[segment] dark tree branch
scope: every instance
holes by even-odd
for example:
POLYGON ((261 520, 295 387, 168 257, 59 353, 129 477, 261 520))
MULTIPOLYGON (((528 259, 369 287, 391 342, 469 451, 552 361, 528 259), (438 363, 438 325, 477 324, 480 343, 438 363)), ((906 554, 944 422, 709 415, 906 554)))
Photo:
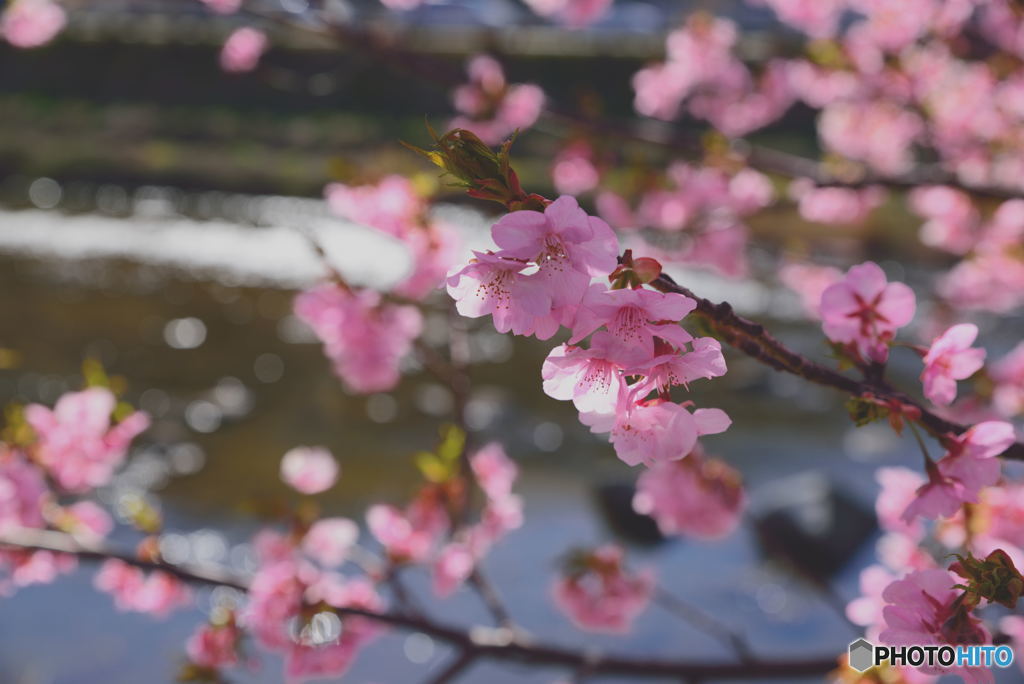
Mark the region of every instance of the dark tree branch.
MULTIPOLYGON (((446 643, 471 660, 486 658, 530 664, 558 666, 594 674, 613 674, 628 675, 634 678, 671 677, 694 680, 708 680, 749 678, 791 681, 796 678, 819 676, 837 668, 835 656, 794 660, 752 660, 740 663, 728 663, 617 656, 584 649, 579 650, 538 643, 505 628, 461 627, 441 623, 425 617, 391 612, 342 607, 335 610, 342 616, 359 616, 399 629, 421 632, 446 643)), ((0 546, 15 550, 42 550, 73 555, 83 560, 100 561, 116 559, 143 569, 167 572, 186 582, 248 590, 247 579, 218 568, 140 560, 127 553, 102 544, 85 545, 64 533, 49 530, 21 529, 5 531, 0 537, 0 546)))
MULTIPOLYGON (((699 297, 664 274, 650 284, 660 291, 678 293, 694 299, 697 304, 694 314, 703 318, 726 343, 758 361, 779 371, 792 374, 816 384, 833 388, 855 397, 871 394, 880 399, 891 401, 920 410, 920 422, 934 437, 950 433, 961 434, 969 427, 946 419, 925 408, 907 395, 892 388, 881 380, 872 381, 855 379, 811 360, 787 348, 760 324, 737 315, 728 302, 716 303, 699 297)), ((1006 459, 1024 460, 1024 444, 1016 442, 1000 455, 1006 459)))

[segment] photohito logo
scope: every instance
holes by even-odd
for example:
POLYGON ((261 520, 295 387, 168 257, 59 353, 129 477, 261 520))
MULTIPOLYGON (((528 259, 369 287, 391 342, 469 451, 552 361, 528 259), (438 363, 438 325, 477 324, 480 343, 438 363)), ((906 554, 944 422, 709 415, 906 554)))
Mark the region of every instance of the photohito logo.
POLYGON ((1014 662, 1014 653, 1008 645, 921 645, 877 646, 862 638, 850 643, 848 651, 849 666, 860 672, 888 661, 890 665, 896 665, 916 667, 990 667, 1007 668, 1014 662))

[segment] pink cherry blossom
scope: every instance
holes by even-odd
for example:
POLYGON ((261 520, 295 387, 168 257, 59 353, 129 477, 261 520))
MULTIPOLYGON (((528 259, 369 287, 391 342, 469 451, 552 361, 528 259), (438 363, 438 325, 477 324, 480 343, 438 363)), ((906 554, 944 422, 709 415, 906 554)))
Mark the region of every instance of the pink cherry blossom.
POLYGON ((34 48, 50 42, 66 25, 66 14, 60 5, 50 0, 13 0, 7 7, 0 18, 0 33, 12 45, 19 48, 34 48))
POLYGON ((637 392, 649 387, 665 394, 673 386, 679 385, 688 386, 690 382, 700 378, 710 379, 726 374, 726 363, 721 351, 721 345, 715 338, 694 338, 685 343, 680 343, 677 338, 673 345, 661 338, 656 338, 653 358, 643 364, 630 366, 626 371, 627 376, 637 370, 643 374, 644 378, 638 386, 637 392))
POLYGON ((263 528, 256 533, 251 541, 258 563, 262 566, 281 561, 294 559, 296 550, 294 538, 290 535, 284 534, 277 530, 270 528, 263 528))
POLYGON ((1013 416, 1024 412, 1024 341, 992 365, 990 371, 991 377, 995 384, 995 388, 993 392, 993 402, 997 410, 1005 416, 1013 416))
POLYGON ((665 331, 663 336, 686 342, 690 335, 666 330, 668 326, 676 324, 696 308, 696 302, 682 294, 660 292, 646 289, 626 289, 606 290, 599 285, 589 288, 581 303, 573 325, 573 334, 569 343, 574 343, 589 335, 603 325, 615 339, 624 345, 632 346, 648 358, 654 354, 654 337, 665 331))
POLYGON ((928 481, 918 489, 916 499, 908 506, 903 515, 904 520, 909 523, 919 516, 926 518, 947 518, 953 516, 963 504, 977 501, 981 488, 994 484, 998 480, 1000 473, 1000 465, 996 459, 979 459, 951 458, 947 457, 931 468, 928 481))
POLYGON ((0 595, 10 595, 16 588, 37 584, 44 584, 52 582, 60 575, 72 572, 77 566, 77 558, 72 555, 47 551, 31 551, 16 549, 0 550, 0 595))
POLYGON ((518 476, 518 467, 507 455, 500 443, 492 442, 482 447, 470 456, 470 466, 478 483, 489 499, 495 500, 504 498, 511 494, 513 484, 518 476))
POLYGON ((292 561, 279 561, 263 565, 255 574, 250 582, 248 602, 245 615, 247 623, 251 632, 263 647, 273 650, 288 650, 294 643, 288 633, 288 622, 299 613, 306 584, 299 576, 301 569, 307 582, 315 578, 315 574, 310 574, 311 569, 302 568, 292 561))
POLYGON ((357 392, 368 393, 387 391, 396 385, 400 377, 399 361, 411 350, 413 341, 419 335, 422 328, 422 316, 417 307, 384 303, 380 294, 369 290, 355 292, 336 284, 324 283, 304 292, 297 296, 294 303, 294 313, 311 327, 324 344, 325 353, 333 361, 335 373, 357 392))
POLYGON ((298 447, 290 450, 283 456, 280 469, 281 479, 287 484, 297 491, 304 494, 315 494, 325 491, 333 486, 336 482, 339 474, 340 468, 335 458, 326 448, 318 447, 298 447))
POLYGON ((898 174, 907 171, 913 161, 911 146, 922 134, 923 124, 917 115, 890 102, 880 101, 857 103, 844 102, 827 105, 820 114, 818 130, 824 144, 836 152, 852 159, 865 162, 882 174, 898 174))
MULTIPOLYGON (((295 642, 288 648, 285 659, 285 675, 289 684, 313 680, 338 678, 346 672, 362 648, 381 633, 380 625, 371 620, 357 616, 345 616, 340 636, 334 641, 321 643, 307 635, 306 630, 301 630, 295 642)), ((384 603, 371 583, 362 579, 349 579, 336 574, 324 574, 315 580, 307 589, 305 599, 307 604, 314 605, 322 602, 333 608, 352 608, 378 612, 384 609, 384 603)))
POLYGON ((637 481, 637 491, 633 501, 634 510, 654 518, 663 534, 691 536, 700 539, 711 540, 729 536, 737 527, 746 504, 746 497, 738 472, 721 460, 706 458, 696 449, 684 460, 657 463, 641 474, 637 481))
POLYGON ((880 565, 871 565, 862 570, 859 577, 859 584, 860 596, 846 604, 846 615, 851 622, 866 628, 866 639, 873 641, 877 641, 880 629, 883 624, 883 612, 887 602, 882 598, 884 590, 898 578, 890 570, 880 565))
MULTIPOLYGON (((886 604, 883 610, 883 627, 878 637, 883 644, 898 645, 984 644, 991 643, 991 636, 980 621, 968 614, 952 619, 962 609, 957 601, 962 591, 953 588, 961 580, 946 570, 936 569, 916 571, 888 585, 881 594, 886 604)), ((956 673, 967 681, 979 683, 994 681, 988 669, 956 667, 950 669, 922 667, 923 671, 930 674, 956 673)))
POLYGON ((118 559, 111 559, 104 562, 94 580, 96 588, 113 596, 117 610, 147 613, 163 618, 173 610, 187 604, 191 598, 191 592, 182 582, 166 572, 158 570, 147 573, 118 559))
POLYGON ((913 291, 903 283, 896 282, 888 283, 882 269, 873 262, 866 262, 850 268, 843 280, 826 288, 822 295, 820 310, 825 334, 834 342, 854 345, 862 357, 875 361, 885 361, 888 355, 888 343, 894 337, 896 330, 910 322, 915 313, 916 303, 913 291))
POLYGON ((256 68, 262 55, 266 51, 268 44, 267 36, 261 31, 248 27, 242 27, 234 31, 227 39, 223 46, 220 56, 220 65, 224 71, 238 73, 251 71, 256 68))
POLYGON ((926 478, 916 471, 901 467, 886 467, 878 469, 875 475, 881 489, 876 499, 875 508, 880 527, 887 531, 899 533, 918 540, 924 532, 920 521, 906 521, 903 517, 904 512, 917 497, 918 490, 925 484, 926 478))
POLYGON ((964 192, 945 186, 923 186, 915 189, 909 193, 908 200, 913 211, 926 219, 920 230, 921 241, 925 244, 957 254, 965 254, 975 243, 980 226, 980 218, 969 196, 964 192))
POLYGON ((350 551, 357 541, 359 533, 358 526, 353 521, 346 518, 323 518, 315 522, 307 532, 302 541, 302 549, 306 554, 326 567, 334 568, 341 565, 347 558, 350 551))
POLYGON ((721 409, 698 409, 692 413, 682 405, 660 399, 640 402, 624 410, 619 410, 615 414, 581 413, 580 420, 595 433, 610 432, 610 440, 619 458, 630 466, 641 464, 650 466, 656 463, 682 459, 691 452, 699 436, 720 433, 727 429, 731 421, 721 409))
POLYGON ((24 527, 33 528, 43 527, 45 523, 42 513, 42 508, 48 494, 48 490, 40 470, 27 462, 18 452, 4 449, 0 444, 0 531, 24 527))
POLYGON ((471 528, 469 534, 468 545, 475 557, 479 558, 486 554, 490 547, 509 532, 521 527, 524 519, 523 512, 523 502, 520 496, 509 494, 495 498, 489 498, 485 505, 478 523, 471 528))
POLYGON ((863 223, 874 209, 881 205, 887 196, 885 190, 876 186, 861 189, 856 189, 833 187, 817 187, 810 180, 798 179, 790 184, 789 192, 792 197, 798 201, 798 209, 801 217, 808 221, 829 224, 856 224, 863 223))
POLYGON ((633 86, 636 94, 634 105, 640 114, 667 120, 675 118, 684 99, 697 89, 709 83, 742 81, 749 76, 745 68, 730 52, 737 39, 737 26, 729 19, 693 14, 684 27, 671 32, 666 41, 668 61, 642 69, 634 75, 633 86))
MULTIPOLYGON (((1011 644, 1014 649, 1015 653, 1024 652, 1024 616, 1018 616, 1010 615, 1002 618, 999 623, 999 627, 1000 631, 1010 637, 1011 644)), ((1018 665, 1024 672, 1024 659, 1018 659, 1018 665)))
POLYGON ((624 553, 620 547, 607 545, 590 552, 581 552, 570 560, 567 574, 557 580, 553 589, 553 595, 556 605, 581 629, 600 632, 625 633, 630 630, 635 619, 646 609, 654 590, 654 577, 652 571, 629 572, 624 565, 624 553))
POLYGON ((821 266, 791 262, 783 264, 779 272, 780 280, 790 289, 798 294, 805 313, 809 318, 820 319, 820 312, 821 296, 828 287, 842 279, 842 272, 833 267, 821 266))
POLYGON ((552 307, 551 295, 537 277, 522 274, 528 266, 524 261, 505 257, 497 254, 474 252, 474 257, 469 264, 451 274, 447 281, 448 294, 456 301, 456 308, 462 316, 473 318, 491 315, 496 331, 504 333, 511 332, 517 335, 527 335, 536 334, 539 339, 547 339, 557 331, 558 323, 550 318, 552 307))
POLYGON ((1015 442, 1016 435, 1012 424, 1002 421, 986 421, 974 425, 959 436, 948 436, 945 441, 950 457, 961 457, 979 460, 991 458, 999 455, 1015 442))
POLYGON ((471 131, 487 144, 496 145, 518 129, 526 129, 534 124, 542 111, 545 99, 543 91, 535 84, 519 84, 507 85, 501 65, 491 57, 484 55, 477 55, 470 60, 467 67, 470 82, 456 88, 453 94, 454 107, 462 114, 451 121, 449 128, 461 128, 471 131))
POLYGON ((366 519, 370 531, 394 562, 407 563, 420 563, 427 559, 440 535, 448 526, 448 517, 441 502, 427 489, 404 512, 391 505, 379 504, 370 507, 367 512, 366 519))
POLYGON ((600 216, 613 227, 618 230, 634 229, 638 227, 638 219, 632 210, 629 203, 623 196, 608 190, 602 190, 597 195, 595 203, 600 216))
POLYGON ((985 350, 971 347, 977 336, 978 330, 974 324, 959 324, 950 328, 933 342, 924 358, 925 366, 921 376, 924 387, 925 396, 934 403, 945 406, 951 404, 956 395, 956 381, 968 378, 984 366, 985 350))
POLYGON ((436 595, 442 598, 449 596, 471 575, 475 567, 476 558, 469 548, 463 544, 457 543, 449 543, 442 548, 433 566, 433 588, 436 595))
POLYGON ((890 532, 883 535, 876 544, 876 552, 878 560, 886 567, 895 572, 902 573, 911 570, 930 569, 936 567, 935 561, 927 550, 918 545, 919 537, 915 538, 898 532, 890 532))
POLYGON ((25 418, 35 432, 38 440, 35 446, 36 460, 47 469, 61 487, 72 492, 81 492, 107 484, 116 468, 123 461, 132 439, 149 426, 149 420, 145 413, 135 412, 111 427, 111 416, 116 404, 115 396, 107 389, 95 387, 78 392, 65 394, 57 402, 53 410, 37 404, 28 405, 25 410, 25 418))
POLYGON ((553 162, 551 173, 556 190, 561 194, 576 196, 593 190, 598 184, 600 180, 600 175, 593 161, 593 152, 589 144, 581 141, 569 145, 559 151, 553 162))
POLYGON ((348 220, 374 228, 389 235, 400 237, 414 227, 425 210, 425 204, 410 180, 401 175, 388 175, 375 184, 361 185, 349 185, 341 183, 331 183, 325 189, 325 197, 330 210, 348 220))
POLYGON ((233 623, 221 625, 203 624, 192 634, 186 643, 186 651, 191 662, 206 668, 220 668, 236 666, 239 662, 238 651, 241 632, 233 623))
MULTIPOLYGON (((595 334, 588 349, 573 345, 561 345, 550 352, 542 367, 543 389, 547 395, 560 400, 571 400, 579 411, 608 413, 614 411, 625 382, 622 361, 633 353, 631 349, 605 332, 595 334)), ((637 360, 643 356, 636 355, 637 360)))
POLYGON ((413 264, 413 271, 393 289, 396 294, 413 299, 421 300, 445 284, 447 274, 461 253, 461 241, 457 232, 448 225, 434 221, 422 228, 408 232, 403 236, 403 241, 410 251, 413 264))
POLYGON ((114 522, 110 515, 100 506, 96 503, 91 501, 80 501, 63 509, 61 517, 60 526, 76 537, 87 542, 94 542, 104 538, 114 529, 114 522))
POLYGON ((945 439, 948 452, 937 464, 929 464, 928 481, 918 489, 918 496, 907 508, 903 515, 903 520, 909 523, 918 515, 927 518, 950 517, 964 504, 977 502, 981 489, 995 484, 999 480, 1001 468, 997 456, 1016 440, 1012 424, 996 421, 986 421, 971 427, 961 435, 945 439))
POLYGON ((618 243, 614 233, 602 219, 589 216, 580 208, 576 200, 569 196, 561 196, 545 208, 544 212, 524 210, 506 214, 492 227, 492 237, 506 256, 534 262, 540 267, 538 273, 546 284, 555 306, 578 303, 589 283, 589 278, 605 276, 617 266, 618 243))

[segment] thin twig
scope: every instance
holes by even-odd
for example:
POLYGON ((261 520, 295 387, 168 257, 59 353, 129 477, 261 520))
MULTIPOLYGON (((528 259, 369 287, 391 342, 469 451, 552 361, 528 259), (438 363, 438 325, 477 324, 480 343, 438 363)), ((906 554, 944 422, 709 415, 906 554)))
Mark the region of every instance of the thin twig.
POLYGON ((447 684, 453 681, 476 661, 477 654, 468 650, 462 652, 446 667, 439 673, 428 680, 427 684, 447 684))
POLYGON ((755 659, 749 645, 743 636, 701 609, 674 595, 662 587, 656 587, 654 597, 657 603, 664 609, 682 619, 695 628, 707 634, 735 652, 736 656, 741 662, 748 663, 755 659))
POLYGON ((486 577, 481 568, 476 566, 467 581, 475 590, 490 613, 497 626, 515 630, 519 629, 514 622, 496 590, 486 577))
MULTIPOLYGON (((635 677, 675 677, 701 680, 751 678, 791 681, 795 678, 821 675, 836 668, 836 659, 832 656, 794 660, 753 661, 744 663, 727 663, 700 661, 684 661, 609 655, 594 651, 580 650, 536 643, 503 628, 461 627, 440 623, 428 618, 400 613, 341 607, 335 609, 340 616, 358 616, 397 628, 424 633, 448 644, 460 651, 472 653, 474 658, 487 658, 538 665, 547 665, 586 670, 595 674, 620 674, 635 677)), ((0 536, 0 547, 29 550, 41 550, 70 554, 84 560, 101 561, 116 559, 143 569, 164 571, 186 582, 229 587, 244 591, 249 587, 246 579, 216 567, 170 564, 162 562, 141 560, 128 553, 101 544, 85 545, 67 534, 49 530, 21 529, 7 530, 0 536)))

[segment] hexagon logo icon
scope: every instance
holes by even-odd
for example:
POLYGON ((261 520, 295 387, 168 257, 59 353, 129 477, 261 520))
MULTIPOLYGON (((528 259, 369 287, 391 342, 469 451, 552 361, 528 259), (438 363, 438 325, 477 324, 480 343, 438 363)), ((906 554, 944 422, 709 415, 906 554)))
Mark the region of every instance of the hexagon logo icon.
POLYGON ((850 667, 862 673, 873 666, 874 662, 873 652, 874 648, 872 644, 865 639, 861 638, 853 642, 849 645, 848 660, 850 667))

